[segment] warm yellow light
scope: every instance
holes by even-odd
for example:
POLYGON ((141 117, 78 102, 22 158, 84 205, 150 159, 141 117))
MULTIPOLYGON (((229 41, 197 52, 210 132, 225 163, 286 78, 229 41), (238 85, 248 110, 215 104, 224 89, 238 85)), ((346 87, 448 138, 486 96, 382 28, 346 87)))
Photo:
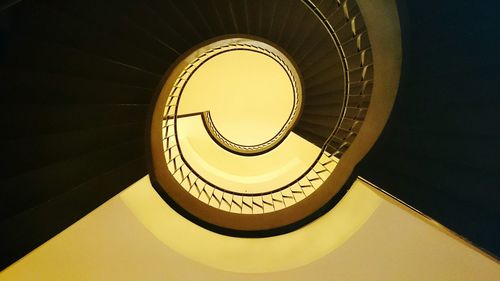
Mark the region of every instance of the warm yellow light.
POLYGON ((216 56, 207 61, 196 70, 186 83, 179 102, 179 115, 209 111, 214 124, 219 132, 227 139, 240 145, 256 145, 268 141, 278 133, 289 118, 292 112, 294 103, 294 95, 293 88, 288 75, 280 64, 265 54, 247 50, 232 50, 216 56))
POLYGON ((204 127, 200 116, 192 116, 179 119, 177 125, 179 145, 186 161, 199 175, 212 184, 234 192, 247 193, 257 193, 271 191, 284 186, 298 178, 303 173, 314 163, 321 151, 317 146, 292 133, 276 148, 264 154, 250 157, 235 154, 223 149, 213 141, 204 127))
MULTIPOLYGON (((170 73, 161 94, 159 103, 162 116, 161 126, 163 159, 157 159, 163 167, 159 171, 168 171, 178 184, 161 182, 163 188, 181 187, 192 196, 206 204, 224 211, 243 214, 261 214, 274 212, 294 205, 317 190, 333 171, 338 162, 338 158, 291 132, 302 111, 302 85, 295 66, 284 53, 269 44, 252 39, 235 37, 208 43, 187 55, 170 73)), ((184 199, 175 198, 184 208, 188 208, 184 199)), ((171 181, 170 177, 164 174, 161 181, 171 181)), ((153 119, 153 130, 161 124, 153 119)), ((176 193, 181 197, 185 195, 176 193)))
POLYGON ((239 238, 222 235, 212 232, 196 225, 179 215, 164 202, 150 185, 149 178, 145 177, 130 188, 121 193, 120 197, 132 212, 157 239, 183 256, 201 263, 221 270, 245 273, 260 273, 287 270, 308 264, 326 255, 341 245, 347 240, 366 222, 379 206, 383 200, 373 192, 363 187, 363 183, 358 180, 340 202, 329 212, 306 227, 287 234, 265 238, 239 238))
MULTIPOLYGON (((263 250, 261 246, 254 247, 260 239, 244 239, 234 251, 238 251, 237 258, 233 253, 223 256, 227 241, 223 240, 212 245, 213 239, 193 241, 194 246, 202 247, 199 251, 222 247, 222 251, 209 252, 195 259, 223 263, 215 269, 189 259, 198 252, 177 254, 184 246, 173 248, 164 242, 166 238, 156 239, 137 214, 132 213, 119 194, 15 263, 0 272, 0 280, 11 281, 41 280, 54 281, 81 280, 199 280, 207 281, 260 280, 458 280, 499 280, 500 268, 496 259, 485 254, 448 230, 408 208, 362 181, 357 181, 348 195, 351 200, 356 200, 363 213, 372 207, 374 211, 355 233, 344 232, 350 237, 338 247, 332 247, 332 251, 321 257, 323 250, 318 251, 318 244, 326 251, 330 246, 329 239, 342 240, 329 228, 318 230, 318 227, 336 227, 335 223, 314 222, 301 229, 304 240, 295 239, 288 234, 275 237, 291 243, 285 247, 275 240, 267 243, 276 245, 263 250), (239 267, 262 273, 265 269, 276 268, 278 272, 269 271, 264 274, 234 273, 237 262, 246 263, 239 267), (292 267, 299 262, 306 262, 300 255, 309 256, 313 262, 298 268, 292 267), (379 196, 382 201, 374 207, 369 199, 363 200, 360 196, 374 197, 379 196), (274 253, 282 248, 284 252, 280 255, 274 253), (222 268, 229 263, 233 268, 222 268), (366 210, 363 204, 370 203, 366 210), (247 263, 254 261, 254 265, 247 263), (285 268, 292 270, 279 270, 285 268)), ((184 231, 171 237, 172 241, 186 244, 190 238, 203 239, 207 235, 198 235, 199 229, 184 228, 181 216, 167 210, 157 223, 171 222, 172 231, 184 231)), ((126 189, 126 200, 142 204, 151 195, 149 181, 145 178, 126 189)), ((336 223, 342 224, 351 219, 344 214, 336 223)), ((337 217, 327 214, 327 218, 333 221, 337 217)), ((345 208, 352 205, 342 201, 345 208)), ((348 210, 356 214, 358 208, 348 210)), ((234 247, 234 241, 228 247, 234 247)))

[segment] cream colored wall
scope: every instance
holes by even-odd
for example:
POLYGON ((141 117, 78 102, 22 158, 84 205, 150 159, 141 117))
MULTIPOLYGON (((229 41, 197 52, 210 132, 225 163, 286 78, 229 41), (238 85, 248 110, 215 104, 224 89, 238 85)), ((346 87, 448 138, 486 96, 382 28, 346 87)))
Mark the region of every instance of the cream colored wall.
MULTIPOLYGON (((132 211, 121 195, 116 196, 88 215, 2 272, 0 274, 0 280, 486 280, 500 280, 500 267, 497 262, 481 253, 407 208, 373 189, 367 184, 358 180, 351 190, 358 190, 358 196, 368 197, 377 196, 380 201, 367 220, 342 243, 326 254, 313 257, 310 263, 283 271, 252 274, 224 271, 186 257, 186 253, 180 253, 157 238, 132 211)), ((150 192, 152 188, 146 178, 127 189, 125 193, 139 190, 150 192)), ((321 229, 314 228, 314 222, 300 231, 313 230, 310 237, 321 236, 321 229)), ((165 220, 185 220, 173 212, 165 220)), ((249 249, 241 248, 241 257, 245 256, 249 249)), ((276 237, 286 242, 289 234, 276 237)), ((320 244, 329 244, 323 237, 320 244)), ((204 231, 195 226, 192 231, 204 231)), ((262 251, 262 259, 266 259, 266 253, 262 251)), ((289 244, 291 250, 297 245, 289 244)), ((225 258, 213 256, 215 260, 225 258)), ((312 244, 319 242, 311 239, 312 244)), ((355 207, 351 212, 358 212, 355 207)))

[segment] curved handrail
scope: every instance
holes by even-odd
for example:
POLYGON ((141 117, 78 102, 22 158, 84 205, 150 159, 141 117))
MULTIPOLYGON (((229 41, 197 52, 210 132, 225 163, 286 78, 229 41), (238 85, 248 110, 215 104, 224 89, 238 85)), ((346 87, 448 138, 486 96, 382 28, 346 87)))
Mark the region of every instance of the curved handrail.
MULTIPOLYGON (((186 80, 185 73, 179 76, 180 81, 175 83, 165 107, 164 122, 164 148, 168 169, 184 189, 197 198, 204 197, 208 204, 222 210, 238 213, 262 213, 273 212, 292 205, 302 200, 316 190, 331 175, 336 164, 351 142, 350 138, 355 137, 363 120, 363 112, 369 107, 360 103, 353 105, 350 100, 351 93, 350 88, 362 85, 360 95, 352 95, 357 96, 370 97, 366 86, 373 81, 368 70, 372 66, 371 61, 364 59, 366 52, 369 52, 369 47, 362 49, 362 44, 369 45, 369 42, 363 42, 366 38, 366 32, 357 31, 356 22, 360 15, 349 16, 350 10, 346 2, 337 1, 342 8, 346 20, 343 25, 351 24, 352 39, 342 42, 327 18, 310 0, 301 1, 316 15, 330 35, 339 53, 344 71, 344 92, 341 115, 335 127, 321 148, 321 152, 311 166, 304 173, 288 184, 268 192, 251 194, 244 194, 227 190, 217 186, 204 179, 191 168, 180 150, 176 136, 176 110, 181 91, 178 86, 182 86, 186 80), (344 45, 352 43, 354 39, 357 47, 356 53, 347 54, 344 50, 344 45), (350 68, 349 61, 355 56, 359 55, 363 56, 359 66, 350 68), (349 77, 361 68, 362 72, 357 82, 349 77)), ((213 130, 212 135, 217 136, 217 131, 213 130)), ((209 131, 214 128, 208 123, 209 131)))

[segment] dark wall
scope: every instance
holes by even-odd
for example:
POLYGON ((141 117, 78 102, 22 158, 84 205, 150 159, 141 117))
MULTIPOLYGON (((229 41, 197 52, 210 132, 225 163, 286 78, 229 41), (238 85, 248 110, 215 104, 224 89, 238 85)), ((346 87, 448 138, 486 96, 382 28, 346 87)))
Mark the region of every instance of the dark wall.
POLYGON ((361 175, 397 197, 478 245, 498 256, 500 252, 500 211, 499 207, 500 189, 500 119, 498 114, 500 106, 500 57, 498 53, 500 45, 500 21, 498 16, 500 1, 443 1, 424 2, 418 1, 397 1, 402 26, 403 54, 402 76, 395 106, 389 121, 376 145, 358 167, 361 175))

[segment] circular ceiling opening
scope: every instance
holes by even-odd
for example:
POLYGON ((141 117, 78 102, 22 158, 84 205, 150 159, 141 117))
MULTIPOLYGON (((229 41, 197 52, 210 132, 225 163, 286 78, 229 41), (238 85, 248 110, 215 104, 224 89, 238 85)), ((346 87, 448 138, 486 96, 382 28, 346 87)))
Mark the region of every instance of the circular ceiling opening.
POLYGON ((295 93, 297 91, 295 79, 284 63, 265 51, 254 48, 236 45, 208 58, 201 64, 197 68, 187 80, 182 91, 182 97, 179 102, 178 116, 193 114, 200 112, 209 112, 213 127, 217 130, 221 137, 232 143, 250 148, 266 143, 270 146, 277 141, 275 137, 285 129, 288 122, 298 109, 294 107, 298 97, 295 93))
MULTIPOLYGON (((172 207, 189 219, 210 229, 227 234, 248 236, 298 223, 323 207, 340 188, 327 185, 342 156, 358 133, 368 105, 371 73, 367 66, 349 68, 348 62, 353 56, 344 52, 335 34, 330 34, 335 52, 328 52, 323 64, 314 69, 307 61, 317 59, 313 52, 292 56, 272 43, 260 38, 240 35, 215 39, 201 44, 186 52, 169 71, 157 99, 152 117, 150 137, 152 164, 151 179, 154 187, 172 207), (294 60, 302 62, 301 70, 297 65, 294 60), (350 91, 354 96, 349 100, 350 91)), ((366 49, 360 56, 367 57, 366 49)))

